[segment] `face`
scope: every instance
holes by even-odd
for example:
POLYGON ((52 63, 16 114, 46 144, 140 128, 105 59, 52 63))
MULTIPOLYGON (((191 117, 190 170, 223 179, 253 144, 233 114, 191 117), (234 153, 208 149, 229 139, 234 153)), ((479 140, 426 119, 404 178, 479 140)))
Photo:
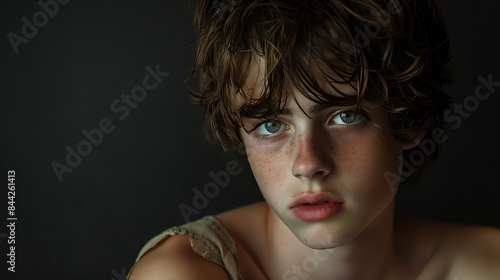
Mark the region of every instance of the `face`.
MULTIPOLYGON (((243 118, 244 129, 239 129, 246 150, 249 162, 263 196, 272 210, 293 233, 300 240, 306 245, 315 249, 336 247, 351 241, 387 211, 393 204, 395 193, 391 185, 394 181, 388 182, 384 175, 388 172, 399 175, 400 165, 398 157, 406 147, 390 133, 388 115, 383 108, 363 108, 356 112, 354 107, 331 107, 319 106, 296 90, 289 95, 282 112, 271 119, 261 119, 243 118), (376 128, 367 118, 368 117, 380 127, 376 128), (330 244, 324 244, 327 236, 330 244)), ((348 85, 336 86, 347 93, 354 90, 348 85)))

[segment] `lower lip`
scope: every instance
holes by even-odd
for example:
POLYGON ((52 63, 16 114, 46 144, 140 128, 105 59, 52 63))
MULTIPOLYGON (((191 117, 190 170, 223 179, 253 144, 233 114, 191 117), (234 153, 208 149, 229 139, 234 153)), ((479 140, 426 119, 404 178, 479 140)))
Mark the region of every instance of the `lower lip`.
POLYGON ((338 213, 341 209, 341 203, 328 202, 320 205, 302 205, 294 207, 292 209, 293 214, 298 218, 302 220, 309 221, 315 221, 328 219, 338 213))

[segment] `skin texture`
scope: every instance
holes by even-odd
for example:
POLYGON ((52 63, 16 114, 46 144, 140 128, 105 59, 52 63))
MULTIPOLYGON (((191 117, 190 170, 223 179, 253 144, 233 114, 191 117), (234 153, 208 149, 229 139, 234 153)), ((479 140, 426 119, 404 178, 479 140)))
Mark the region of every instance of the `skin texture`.
MULTIPOLYGON (((269 206, 276 214, 306 246, 318 249, 332 248, 348 243, 354 238, 391 205, 395 194, 383 176, 387 171, 397 174, 400 164, 398 157, 402 152, 403 145, 388 132, 389 121, 383 109, 371 110, 364 113, 370 115, 372 120, 381 125, 382 129, 375 130, 361 114, 356 115, 354 124, 346 124, 338 114, 339 110, 352 110, 356 108, 323 108, 307 116, 300 108, 309 113, 316 104, 299 93, 290 98, 285 107, 290 114, 278 116, 273 122, 279 121, 279 132, 265 136, 259 132, 268 133, 263 125, 249 134, 242 130, 241 135, 248 152, 248 159, 260 189, 269 206), (343 203, 341 212, 335 217, 324 222, 311 223, 300 220, 293 216, 289 208, 294 200, 304 194, 322 193, 331 193, 343 203), (326 244, 324 236, 332 236, 326 244)), ((260 120, 244 119, 243 125, 252 127, 260 120)))

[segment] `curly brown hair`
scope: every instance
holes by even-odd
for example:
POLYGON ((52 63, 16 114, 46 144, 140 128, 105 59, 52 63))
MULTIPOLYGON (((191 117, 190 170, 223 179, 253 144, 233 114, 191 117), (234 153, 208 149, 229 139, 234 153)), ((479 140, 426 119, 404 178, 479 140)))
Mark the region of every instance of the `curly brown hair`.
POLYGON ((191 91, 195 101, 205 107, 206 128, 211 139, 219 143, 226 150, 240 150, 244 149, 239 133, 243 117, 256 117, 268 115, 284 104, 290 85, 315 102, 338 106, 359 104, 365 99, 384 106, 390 116, 392 133, 397 137, 404 137, 407 130, 423 130, 429 133, 433 128, 442 127, 444 110, 449 107, 449 98, 442 88, 450 82, 448 35, 437 0, 329 0, 319 1, 297 0, 200 0, 195 11, 195 25, 199 32, 197 55, 192 77, 200 76, 200 91, 191 91), (256 59, 264 60, 264 89, 257 97, 245 88, 251 64, 256 63, 256 59), (357 92, 356 96, 332 96, 318 84, 318 72, 334 87, 334 83, 350 83, 357 92))

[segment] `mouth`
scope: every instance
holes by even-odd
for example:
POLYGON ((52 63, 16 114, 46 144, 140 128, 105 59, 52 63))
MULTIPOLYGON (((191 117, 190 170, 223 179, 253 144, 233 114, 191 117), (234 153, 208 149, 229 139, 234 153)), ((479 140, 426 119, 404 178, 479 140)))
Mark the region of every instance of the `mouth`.
POLYGON ((337 214, 342 208, 343 202, 329 193, 318 193, 316 194, 310 194, 302 196, 297 199, 291 204, 290 208, 294 216, 299 219, 306 221, 316 221, 328 219, 337 214))
POLYGON ((344 202, 343 201, 333 195, 334 194, 324 192, 322 193, 310 194, 306 194, 295 199, 290 206, 290 209, 300 206, 304 206, 323 205, 328 203, 331 202, 335 204, 341 204, 344 202))

